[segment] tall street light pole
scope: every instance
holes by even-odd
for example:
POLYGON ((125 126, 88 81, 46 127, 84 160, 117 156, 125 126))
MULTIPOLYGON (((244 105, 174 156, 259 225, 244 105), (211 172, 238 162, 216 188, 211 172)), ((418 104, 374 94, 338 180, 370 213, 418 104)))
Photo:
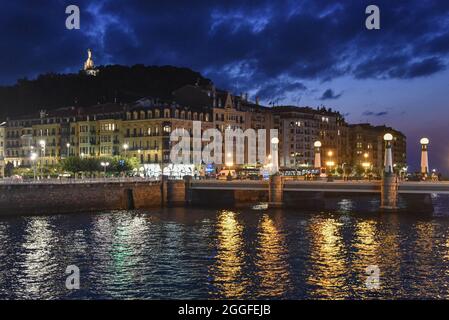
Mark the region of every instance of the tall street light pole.
POLYGON ((127 158, 127 151, 129 148, 129 146, 126 142, 123 146, 123 148, 125 152, 125 158, 127 158))
POLYGON ((315 141, 314 144, 314 168, 319 170, 320 171, 319 173, 321 174, 321 168, 322 164, 321 163, 321 151, 322 143, 319 141, 315 141))
POLYGON ((44 159, 46 156, 46 141, 41 139, 39 143, 41 147, 41 175, 43 179, 43 163, 44 159))
POLYGON ((66 144, 67 150, 67 157, 70 157, 70 148, 71 144, 69 143, 66 144))
POLYGON ((387 175, 392 175, 393 173, 393 165, 392 150, 392 146, 391 142, 393 139, 393 135, 389 133, 388 133, 384 135, 385 147, 385 152, 384 169, 384 173, 387 175))
POLYGON ((32 161, 33 165, 33 171, 34 177, 33 175, 33 180, 36 180, 36 167, 37 153, 33 152, 30 156, 30 160, 32 161))
POLYGON ((279 154, 278 147, 280 140, 279 142, 279 138, 275 137, 274 136, 271 140, 272 148, 273 152, 272 153, 272 161, 273 165, 272 170, 273 170, 273 174, 275 174, 279 172, 279 154))
POLYGON ((423 138, 420 140, 421 148, 421 172, 423 176, 423 177, 427 177, 429 173, 429 169, 428 152, 428 146, 430 142, 431 141, 427 138, 423 138))
POLYGON ((108 162, 101 162, 101 166, 103 167, 104 171, 104 176, 106 179, 106 171, 107 167, 111 164, 108 162))

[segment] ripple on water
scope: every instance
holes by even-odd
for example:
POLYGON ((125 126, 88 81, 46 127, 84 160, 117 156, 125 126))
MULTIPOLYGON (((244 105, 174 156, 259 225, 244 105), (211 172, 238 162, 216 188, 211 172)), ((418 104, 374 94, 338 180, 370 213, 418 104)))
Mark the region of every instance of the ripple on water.
POLYGON ((298 299, 404 298, 449 298, 449 217, 445 215, 426 217, 407 215, 362 215, 347 211, 349 204, 341 203, 347 210, 336 214, 320 213, 301 213, 293 211, 251 210, 169 209, 150 211, 120 211, 92 214, 7 218, 0 219, 0 298, 41 299, 75 298, 132 299, 221 298, 238 299, 257 298, 298 299), (69 264, 78 266, 81 273, 81 291, 69 291, 65 288, 66 268, 69 264), (367 267, 375 265, 380 269, 380 290, 371 290, 366 287, 367 267))

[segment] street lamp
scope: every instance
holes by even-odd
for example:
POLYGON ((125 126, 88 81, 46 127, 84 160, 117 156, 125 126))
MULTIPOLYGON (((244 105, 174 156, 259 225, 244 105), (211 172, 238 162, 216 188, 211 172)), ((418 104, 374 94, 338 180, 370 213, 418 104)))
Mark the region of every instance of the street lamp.
POLYGON ((123 148, 125 151, 125 157, 127 157, 127 151, 129 148, 129 146, 126 142, 124 145, 123 143, 123 148))
POLYGON ((336 164, 335 163, 334 161, 327 161, 326 163, 326 167, 327 165, 331 171, 332 167, 336 164))
POLYGON ((293 157, 294 161, 295 172, 295 176, 298 176, 298 158, 301 154, 297 152, 295 152, 290 155, 293 157))
POLYGON ((34 180, 36 180, 36 161, 38 156, 37 153, 33 152, 32 152, 30 156, 30 160, 32 161, 33 165, 34 180))
POLYGON ((106 177, 106 171, 107 167, 111 164, 108 162, 101 162, 101 165, 104 169, 104 177, 106 177))
POLYGON ((272 148, 273 152, 272 156, 273 162, 272 160, 273 166, 273 173, 276 174, 279 170, 279 163, 278 156, 279 158, 278 151, 278 145, 280 141, 279 140, 277 137, 273 137, 271 140, 272 148))
POLYGON ((393 135, 389 133, 388 133, 383 136, 386 145, 385 148, 384 172, 387 174, 391 175, 393 172, 393 166, 392 151, 392 147, 391 142, 393 139, 393 135))
POLYGON ((369 155, 366 151, 363 156, 364 158, 364 163, 363 161, 362 166, 365 170, 365 176, 368 177, 368 169, 370 168, 371 164, 368 160, 369 155))
POLYGON ((43 178, 43 158, 47 157, 46 156, 46 142, 45 140, 41 140, 40 139, 39 144, 41 147, 41 175, 43 178))
POLYGON ((333 151, 328 151, 327 156, 328 154, 328 161, 326 163, 326 167, 327 165, 330 175, 332 171, 333 166, 334 168, 335 163, 332 159, 333 153, 333 151))
POLYGON ((67 157, 71 156, 70 155, 70 148, 71 144, 69 143, 66 144, 67 150, 67 157))
POLYGON ((430 142, 431 141, 427 138, 423 138, 420 140, 421 148, 421 172, 423 175, 427 175, 429 172, 428 150, 428 146, 430 142))
POLYGON ((315 153, 314 156, 314 165, 315 169, 321 169, 321 153, 320 148, 322 147, 322 143, 319 141, 315 141, 314 144, 315 153))

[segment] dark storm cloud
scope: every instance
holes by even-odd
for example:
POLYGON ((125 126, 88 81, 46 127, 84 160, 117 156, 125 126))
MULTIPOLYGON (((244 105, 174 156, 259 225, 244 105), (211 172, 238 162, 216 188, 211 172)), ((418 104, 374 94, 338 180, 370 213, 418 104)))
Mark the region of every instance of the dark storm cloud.
POLYGON ((376 112, 370 111, 366 111, 361 115, 365 116, 369 116, 380 117, 388 115, 388 111, 376 112))
POLYGON ((401 55, 403 56, 387 56, 375 57, 360 64, 355 68, 354 73, 355 77, 361 79, 371 78, 386 79, 390 78, 407 79, 431 75, 447 68, 441 58, 435 57, 431 57, 416 61, 411 60, 407 56, 401 55))
POLYGON ((265 84, 258 90, 256 95, 260 98, 267 101, 282 100, 286 98, 285 94, 292 93, 297 95, 306 90, 307 88, 303 83, 299 82, 279 81, 271 82, 265 84))
POLYGON ((282 1, 242 1, 232 0, 208 2, 202 1, 137 1, 127 0, 79 1, 62 1, 56 0, 40 2, 23 0, 5 2, 0 13, 0 30, 2 37, 0 60, 0 83, 12 83, 17 77, 30 76, 47 71, 76 71, 81 67, 87 47, 93 47, 95 62, 103 64, 111 63, 128 64, 171 64, 190 67, 209 76, 220 86, 234 90, 258 92, 267 99, 285 95, 276 83, 282 83, 289 91, 302 90, 298 85, 307 80, 327 81, 339 76, 348 75, 358 78, 386 79, 390 78, 407 79, 431 75, 446 68, 446 56, 449 52, 447 31, 449 6, 447 1, 376 1, 381 9, 381 30, 369 31, 364 28, 365 8, 371 1, 336 1, 314 0, 282 1), (65 7, 69 4, 79 4, 81 11, 81 31, 65 30, 65 7))
POLYGON ((327 89, 322 95, 320 98, 320 100, 333 100, 337 99, 341 97, 342 93, 336 95, 332 89, 327 89))

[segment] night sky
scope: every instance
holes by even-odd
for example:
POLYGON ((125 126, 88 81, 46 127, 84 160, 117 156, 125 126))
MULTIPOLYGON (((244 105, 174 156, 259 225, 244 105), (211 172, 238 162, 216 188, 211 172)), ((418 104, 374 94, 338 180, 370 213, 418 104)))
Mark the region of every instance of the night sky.
POLYGON ((341 111, 350 123, 367 122, 390 125, 404 132, 408 138, 408 158, 414 170, 419 164, 419 138, 427 135, 430 139, 430 167, 449 173, 449 72, 448 68, 449 44, 449 0, 367 1, 344 0, 252 1, 233 0, 215 1, 133 1, 129 0, 91 1, 69 1, 3 0, 0 15, 0 85, 8 85, 23 77, 32 78, 42 72, 77 72, 85 61, 87 48, 92 48, 96 65, 123 64, 172 65, 188 67, 213 80, 217 86, 237 93, 248 92, 253 99, 257 95, 266 103, 318 106, 323 105, 341 111), (379 5, 381 12, 381 30, 368 31, 365 27, 365 8, 370 4, 379 5), (70 4, 77 4, 81 11, 81 30, 67 30, 65 26, 65 7, 70 4))

